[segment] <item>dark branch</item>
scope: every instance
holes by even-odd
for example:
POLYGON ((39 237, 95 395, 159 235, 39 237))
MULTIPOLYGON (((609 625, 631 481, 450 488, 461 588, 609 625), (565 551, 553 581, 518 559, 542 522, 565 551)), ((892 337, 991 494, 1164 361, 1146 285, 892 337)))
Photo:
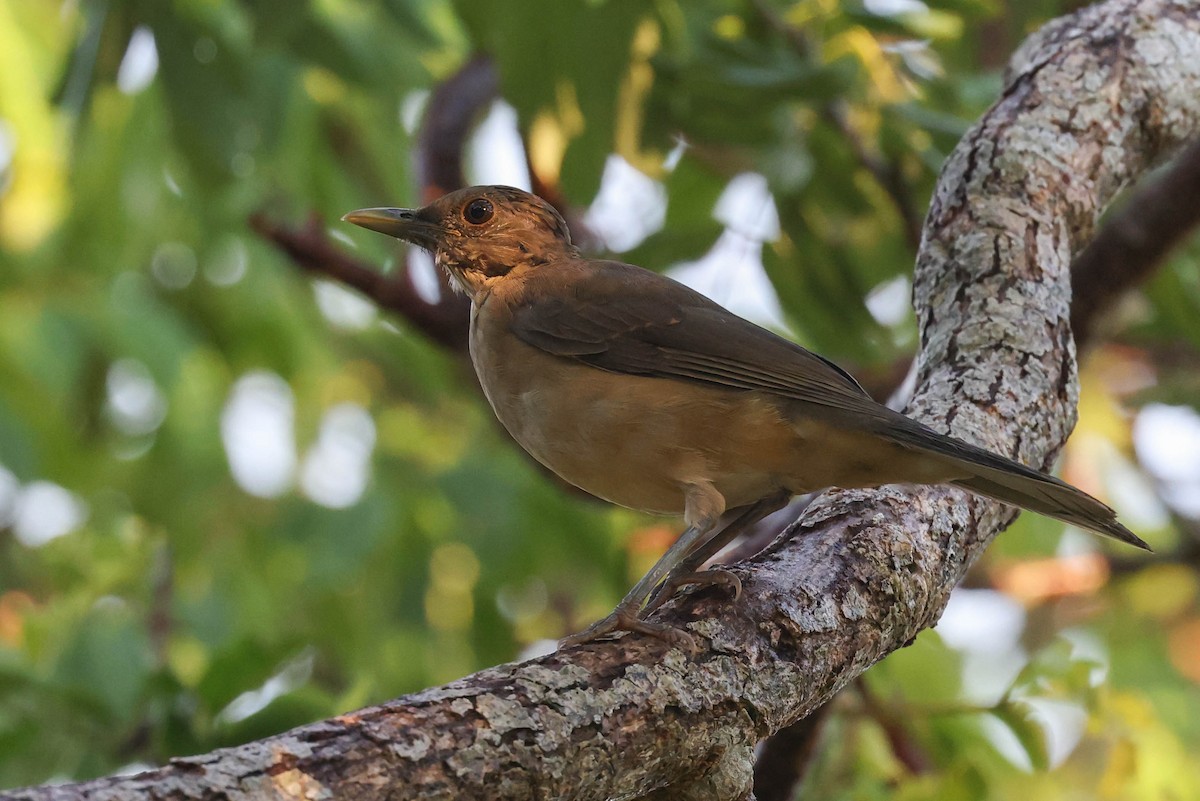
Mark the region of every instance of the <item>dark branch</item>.
POLYGON ((878 698, 864 677, 860 676, 855 684, 865 712, 881 727, 895 757, 910 773, 917 775, 929 772, 933 764, 931 758, 925 750, 913 737, 905 721, 878 698))
POLYGON ((424 203, 467 185, 462 165, 462 158, 469 135, 479 115, 498 98, 498 77, 493 61, 485 55, 477 55, 467 62, 452 76, 438 85, 430 97, 418 136, 414 165, 417 179, 422 189, 424 203))
POLYGON ((833 702, 829 701, 806 717, 778 731, 766 740, 759 752, 754 771, 754 794, 757 801, 788 801, 796 797, 796 791, 811 765, 825 725, 833 709, 833 702))
MULTIPOLYGON (((372 266, 346 255, 327 238, 322 221, 314 215, 304 227, 290 227, 259 213, 250 218, 251 228, 286 254, 301 270, 337 281, 358 290, 382 308, 396 313, 439 345, 460 353, 466 353, 469 301, 451 291, 444 276, 438 272, 439 294, 437 301, 426 301, 418 292, 406 267, 393 276, 385 276, 372 266)), ((483 55, 471 59, 431 94, 417 139, 414 165, 424 203, 466 184, 461 162, 465 146, 478 114, 497 98, 497 75, 491 60, 483 55)))
POLYGON ((1077 343, 1090 339, 1102 316, 1125 293, 1148 280, 1164 262, 1169 253, 1200 226, 1200 140, 1196 140, 1183 150, 1164 172, 1133 191, 1122 207, 1112 214, 1089 245, 1074 261, 1071 271, 1073 294, 1071 321, 1077 343))
POLYGON ((360 291, 382 308, 397 313, 433 341, 451 350, 465 352, 467 341, 466 318, 470 304, 460 296, 444 291, 438 301, 430 303, 418 293, 407 270, 394 275, 385 275, 373 267, 348 255, 332 243, 326 234, 323 220, 314 214, 303 227, 293 228, 271 220, 265 214, 259 213, 251 216, 249 223, 252 229, 287 255, 297 267, 312 274, 333 280, 360 291))

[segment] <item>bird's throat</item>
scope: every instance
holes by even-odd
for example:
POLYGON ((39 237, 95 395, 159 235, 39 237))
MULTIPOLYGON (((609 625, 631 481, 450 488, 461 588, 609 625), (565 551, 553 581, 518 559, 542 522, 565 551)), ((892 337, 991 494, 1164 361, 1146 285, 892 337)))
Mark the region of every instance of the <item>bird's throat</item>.
POLYGON ((435 263, 437 267, 444 271, 448 278, 449 284, 453 291, 475 300, 484 292, 489 277, 480 271, 473 269, 464 269, 462 264, 454 262, 444 257, 444 253, 438 252, 435 256, 435 263))

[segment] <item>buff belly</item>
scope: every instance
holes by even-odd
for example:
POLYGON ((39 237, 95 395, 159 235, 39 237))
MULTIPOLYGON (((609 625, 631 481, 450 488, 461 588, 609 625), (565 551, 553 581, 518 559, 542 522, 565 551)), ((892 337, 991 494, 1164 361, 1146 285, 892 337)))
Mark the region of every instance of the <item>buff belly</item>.
POLYGON ((510 337, 480 337, 475 329, 486 320, 476 320, 471 339, 472 356, 482 387, 500 422, 526 451, 566 481, 604 499, 629 508, 658 513, 683 513, 687 486, 708 482, 724 497, 726 509, 742 506, 783 490, 796 494, 832 486, 865 486, 881 483, 888 461, 877 436, 797 416, 794 403, 765 393, 743 391, 673 379, 611 373, 572 359, 553 356, 510 337))

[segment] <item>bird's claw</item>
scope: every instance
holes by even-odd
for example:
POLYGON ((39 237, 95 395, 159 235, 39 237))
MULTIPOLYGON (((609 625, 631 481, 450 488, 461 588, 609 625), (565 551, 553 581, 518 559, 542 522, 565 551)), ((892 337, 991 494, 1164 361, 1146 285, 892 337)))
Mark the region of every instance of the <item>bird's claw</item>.
POLYGON ((731 571, 718 568, 691 572, 668 577, 664 583, 664 587, 667 594, 673 594, 680 588, 687 585, 708 586, 715 586, 720 585, 729 589, 735 601, 739 599, 742 591, 742 585, 740 577, 731 571))
POLYGON ((593 624, 583 631, 563 638, 558 642, 561 649, 596 641, 611 634, 628 631, 644 634, 662 640, 672 647, 678 647, 693 654, 699 651, 699 644, 693 635, 676 627, 649 622, 643 619, 664 604, 681 587, 690 585, 709 586, 724 586, 730 590, 734 601, 740 597, 742 587, 740 578, 729 570, 711 569, 669 576, 658 588, 644 608, 638 610, 630 604, 622 604, 606 617, 593 624))
POLYGON ((659 586, 641 613, 643 615, 648 615, 660 607, 682 587, 690 585, 703 586, 724 586, 730 590, 733 602, 740 598, 742 587, 740 578, 733 572, 722 569, 710 569, 708 570, 696 571, 670 576, 659 586))
POLYGON ((679 648, 693 654, 699 652, 699 645, 695 638, 687 632, 669 625, 652 623, 640 619, 637 613, 620 606, 609 615, 593 624, 583 631, 563 638, 558 642, 561 649, 592 642, 611 634, 628 631, 647 635, 662 640, 670 646, 679 648))

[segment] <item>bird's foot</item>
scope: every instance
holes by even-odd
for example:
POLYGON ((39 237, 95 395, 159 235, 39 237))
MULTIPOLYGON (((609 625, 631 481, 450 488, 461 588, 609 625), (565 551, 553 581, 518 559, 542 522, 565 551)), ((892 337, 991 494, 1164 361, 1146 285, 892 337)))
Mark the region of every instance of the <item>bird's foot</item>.
POLYGON ((733 602, 740 598, 742 587, 740 578, 732 572, 724 569, 710 569, 699 571, 688 572, 668 576, 657 589, 641 612, 643 616, 648 615, 660 607, 682 587, 691 585, 704 586, 723 586, 729 589, 733 602))
POLYGON ((581 632, 565 637, 559 641, 559 648, 565 648, 594 641, 611 634, 628 631, 648 635, 662 640, 671 646, 680 648, 693 654, 699 652, 699 646, 694 636, 676 627, 649 622, 643 619, 664 604, 679 588, 690 585, 709 586, 722 586, 729 589, 735 601, 741 595, 741 579, 729 570, 711 569, 668 576, 656 590, 647 604, 640 610, 628 603, 621 604, 610 614, 581 632))
POLYGON ((613 633, 628 631, 644 634, 662 640, 670 646, 679 648, 693 654, 699 651, 698 643, 692 635, 680 629, 667 625, 648 622, 639 618, 638 613, 622 604, 606 617, 593 624, 583 631, 563 638, 558 642, 561 649, 592 642, 613 633))

